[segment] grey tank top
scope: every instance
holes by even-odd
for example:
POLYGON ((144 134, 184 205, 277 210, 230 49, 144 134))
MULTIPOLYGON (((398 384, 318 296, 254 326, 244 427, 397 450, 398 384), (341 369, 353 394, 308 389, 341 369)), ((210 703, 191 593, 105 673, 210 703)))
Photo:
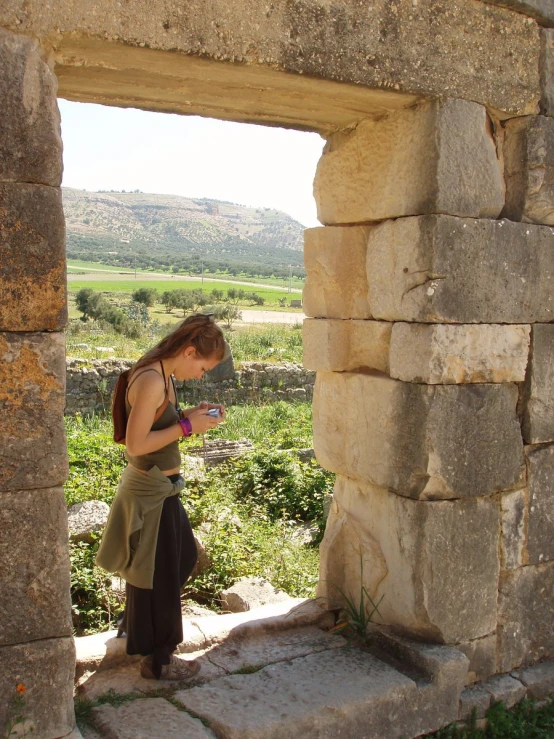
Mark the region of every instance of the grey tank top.
MULTIPOLYGON (((181 458, 179 449, 178 440, 176 440, 156 451, 147 454, 136 456, 131 456, 125 450, 125 457, 130 464, 137 469, 145 471, 149 471, 152 467, 157 466, 161 471, 166 470, 179 468, 181 463, 181 458)), ((169 402, 163 413, 157 421, 152 425, 151 430, 160 430, 176 424, 179 420, 179 412, 175 405, 169 402)), ((127 415, 129 415, 131 408, 127 396, 125 400, 127 415)), ((173 384, 175 393, 175 385, 173 384)))

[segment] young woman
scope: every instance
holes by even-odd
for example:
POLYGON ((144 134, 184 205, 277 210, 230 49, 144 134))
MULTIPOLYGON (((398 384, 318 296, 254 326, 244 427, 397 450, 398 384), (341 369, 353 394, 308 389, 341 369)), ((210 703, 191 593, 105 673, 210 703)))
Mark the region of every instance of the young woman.
POLYGON ((141 673, 143 677, 155 679, 186 679, 199 670, 198 663, 178 658, 173 654, 183 637, 180 592, 197 562, 197 550, 189 520, 179 497, 184 487, 184 480, 180 473, 181 459, 178 445, 181 437, 205 432, 219 424, 226 416, 222 405, 204 403, 186 410, 179 409, 173 380, 199 379, 223 359, 226 353, 226 344, 221 330, 208 316, 196 315, 188 318, 137 362, 132 369, 126 396, 127 424, 125 440, 127 465, 122 475, 96 560, 98 565, 110 572, 116 572, 126 580, 126 605, 119 633, 127 633, 127 654, 142 654, 141 673), (207 414, 210 409, 218 409, 219 417, 207 414))

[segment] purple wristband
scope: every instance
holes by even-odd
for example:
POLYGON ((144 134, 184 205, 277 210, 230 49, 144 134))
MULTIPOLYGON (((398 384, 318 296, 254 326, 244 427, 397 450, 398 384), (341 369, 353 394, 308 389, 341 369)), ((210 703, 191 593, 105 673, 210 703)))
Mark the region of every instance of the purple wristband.
POLYGON ((183 432, 182 436, 187 437, 188 437, 193 434, 192 433, 192 425, 188 417, 179 420, 179 423, 181 427, 183 432))

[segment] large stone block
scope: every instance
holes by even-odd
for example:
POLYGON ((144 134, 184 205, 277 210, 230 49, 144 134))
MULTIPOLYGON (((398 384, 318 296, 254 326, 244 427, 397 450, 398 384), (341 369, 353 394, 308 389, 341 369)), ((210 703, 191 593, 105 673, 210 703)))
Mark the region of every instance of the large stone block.
POLYGON ((303 363, 306 368, 313 370, 336 371, 351 371, 363 368, 368 368, 387 373, 389 368, 389 348, 392 323, 366 320, 308 319, 303 323, 303 363))
POLYGON ((61 636, 71 636, 70 569, 68 551, 67 516, 64 494, 61 488, 41 490, 5 492, 1 493, 0 520, 0 570, 2 574, 2 597, 0 601, 0 645, 61 636))
POLYGON ((314 183, 314 194, 318 208, 318 219, 325 224, 362 223, 406 216, 440 213, 477 218, 497 217, 504 206, 504 185, 491 128, 485 108, 474 103, 461 100, 432 101, 409 109, 398 111, 387 117, 362 121, 354 129, 331 134, 319 163, 314 183))
POLYGON ((540 108, 541 112, 548 116, 554 116, 554 29, 541 29, 541 36, 540 65, 540 81, 541 93, 540 108))
POLYGON ((346 227, 344 228, 317 228, 307 229, 304 233, 304 259, 306 271, 306 279, 303 295, 303 307, 307 316, 324 317, 348 319, 353 318, 366 319, 371 317, 368 304, 368 284, 365 267, 368 235, 371 227, 346 227))
POLYGON ((530 564, 536 564, 554 560, 554 444, 546 447, 526 448, 526 455, 528 462, 529 496, 529 505, 527 535, 527 544, 528 560, 530 564))
POLYGON ((482 0, 489 4, 508 8, 517 12, 535 19, 540 24, 546 26, 554 26, 554 7, 551 0, 482 0))
POLYGON ((530 326, 514 325, 510 326, 479 324, 454 325, 450 324, 415 324, 398 322, 393 325, 390 343, 390 376, 401 380, 434 384, 523 382, 527 365, 530 335, 530 326))
POLYGON ((0 182, 7 181, 38 183, 56 186, 61 185, 62 169, 62 149, 59 114, 56 101, 57 83, 54 73, 41 57, 40 48, 37 40, 0 29, 0 98, 3 104, 0 119, 0 182))
POLYGON ((11 331, 59 330, 65 326, 67 319, 65 249, 65 228, 60 189, 34 185, 0 184, 0 281, 2 285, 0 296, 0 330, 11 331))
POLYGON ((380 601, 376 621, 392 625, 411 635, 437 642, 453 644, 485 636, 495 629, 499 565, 498 554, 499 520, 496 504, 491 498, 432 502, 413 501, 377 487, 340 476, 336 481, 334 499, 321 548, 320 595, 334 602, 342 600, 341 590, 358 605, 362 581, 376 604, 380 601))
POLYGON ((56 487, 67 478, 68 465, 63 418, 65 399, 65 336, 60 333, 0 333, 0 437, 2 441, 0 448, 0 491, 56 487))
POLYGON ((523 436, 526 442, 532 444, 554 441, 554 324, 539 324, 532 327, 531 342, 531 352, 525 380, 521 394, 520 411, 522 415, 522 426, 523 436))
POLYGON ((479 496, 514 487, 520 481, 523 460, 521 435, 515 409, 517 397, 517 388, 511 384, 495 385, 433 386, 408 383, 369 374, 319 372, 316 381, 314 399, 314 449, 319 463, 330 471, 368 481, 404 496, 429 500, 479 496))
POLYGON ((367 257, 367 271, 369 287, 369 309, 373 318, 394 321, 409 321, 429 323, 520 323, 549 322, 554 320, 554 230, 545 226, 481 219, 463 219, 440 215, 387 221, 373 228, 369 234, 367 257))
POLYGON ((515 569, 527 563, 526 540, 526 533, 528 522, 528 494, 526 490, 520 490, 501 494, 500 499, 501 525, 502 533, 500 543, 501 563, 503 569, 515 569))
POLYGON ((554 225, 554 120, 545 116, 530 116, 508 121, 505 130, 504 154, 506 185, 506 203, 503 213, 509 220, 554 225))
POLYGON ((554 561, 547 564, 528 566, 502 573, 498 598, 498 672, 507 672, 517 667, 531 665, 543 659, 554 657, 554 632, 552 625, 554 618, 554 561))
POLYGON ((468 657, 469 663, 466 684, 487 680, 492 675, 496 672, 496 666, 497 638, 495 632, 484 637, 455 644, 456 648, 468 657))
POLYGON ((0 647, 0 657, 2 664, 0 675, 0 726, 5 727, 8 719, 15 715, 24 715, 29 730, 32 725, 34 729, 32 734, 15 733, 10 736, 32 736, 42 739, 56 739, 69 735, 75 725, 72 695, 75 669, 75 651, 73 638, 65 638, 40 640, 16 645, 0 647), (17 697, 23 697, 24 705, 21 710, 14 710, 14 702, 17 697), (16 689, 18 685, 24 686, 25 691, 22 695, 16 689))

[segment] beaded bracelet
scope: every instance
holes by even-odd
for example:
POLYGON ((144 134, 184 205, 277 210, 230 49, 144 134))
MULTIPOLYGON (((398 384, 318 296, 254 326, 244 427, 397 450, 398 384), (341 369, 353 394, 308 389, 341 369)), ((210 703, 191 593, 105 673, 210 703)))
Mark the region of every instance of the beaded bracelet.
POLYGON ((184 437, 188 437, 193 434, 192 433, 192 425, 188 417, 179 420, 179 424, 181 427, 183 432, 182 436, 184 437))

